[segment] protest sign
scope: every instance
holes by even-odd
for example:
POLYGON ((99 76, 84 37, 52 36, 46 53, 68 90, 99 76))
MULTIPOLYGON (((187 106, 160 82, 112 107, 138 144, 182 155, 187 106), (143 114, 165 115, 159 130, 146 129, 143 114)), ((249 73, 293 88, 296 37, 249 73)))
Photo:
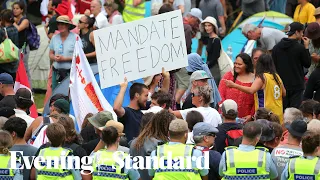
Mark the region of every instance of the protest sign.
POLYGON ((95 78, 87 59, 81 47, 78 38, 78 36, 76 41, 75 46, 70 74, 70 92, 73 108, 75 115, 77 128, 80 129, 83 121, 88 113, 92 113, 95 114, 101 111, 109 111, 112 113, 114 120, 117 120, 117 117, 112 107, 105 98, 102 93, 95 78))
POLYGON ((94 31, 94 35, 101 87, 104 88, 117 85, 124 81, 124 77, 127 77, 128 81, 134 80, 156 74, 161 73, 162 67, 164 67, 166 71, 177 69, 188 65, 185 39, 183 21, 181 11, 178 10, 147 18, 106 28, 101 29, 94 31))

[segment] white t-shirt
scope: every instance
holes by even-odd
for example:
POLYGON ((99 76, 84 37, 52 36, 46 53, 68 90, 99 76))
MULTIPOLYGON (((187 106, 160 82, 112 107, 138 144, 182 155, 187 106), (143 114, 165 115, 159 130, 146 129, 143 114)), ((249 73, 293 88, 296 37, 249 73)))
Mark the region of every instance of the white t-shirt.
POLYGON ((186 143, 188 145, 194 145, 195 144, 194 141, 193 136, 193 132, 189 132, 188 135, 188 137, 186 143))
POLYGON ((202 114, 204 118, 204 122, 208 123, 216 127, 223 122, 220 115, 216 109, 209 107, 199 107, 197 108, 193 108, 182 110, 180 110, 181 115, 184 120, 186 120, 186 117, 187 113, 194 110, 195 111, 197 111, 202 114))
POLYGON ((101 29, 109 26, 108 20, 106 16, 102 14, 104 13, 100 12, 95 18, 96 21, 94 25, 99 29, 101 29))
POLYGON ((261 35, 259 41, 261 43, 261 47, 266 49, 268 50, 272 50, 274 46, 280 42, 281 40, 282 39, 287 37, 287 35, 285 35, 285 33, 277 29, 265 27, 263 29, 262 27, 261 35))

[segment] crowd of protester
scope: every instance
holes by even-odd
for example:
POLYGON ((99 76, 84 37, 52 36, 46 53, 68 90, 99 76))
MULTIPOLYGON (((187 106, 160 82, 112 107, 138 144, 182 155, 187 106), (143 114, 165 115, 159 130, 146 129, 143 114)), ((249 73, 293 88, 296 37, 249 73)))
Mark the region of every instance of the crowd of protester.
MULTIPOLYGON (((226 0, 151 0, 152 15, 162 14, 181 9, 188 57, 188 66, 167 73, 163 68, 162 73, 144 78, 144 83, 132 83, 124 79, 113 105, 113 110, 119 119, 114 119, 110 111, 102 111, 95 114, 90 113, 82 120, 81 131, 77 132, 76 121, 70 110, 70 97, 60 94, 53 95, 49 101, 50 111, 48 115, 40 116, 35 119, 31 117, 29 109, 34 103, 31 92, 24 87, 14 91, 14 86, 18 62, 1 64, 0 69, 0 143, 0 179, 143 179, 208 179, 212 180, 225 179, 320 179, 320 63, 320 2, 315 0, 244 0, 240 1, 226 0), (272 10, 292 16, 294 22, 288 24, 285 32, 273 28, 246 24, 241 27, 242 34, 249 40, 256 40, 258 47, 252 50, 251 54, 239 53, 234 60, 234 69, 222 75, 219 63, 222 41, 233 23, 238 20, 239 8, 241 21, 257 13, 272 10), (151 165, 155 158, 165 157, 171 153, 174 157, 200 157, 208 152, 209 156, 201 161, 202 165, 209 161, 209 169, 199 169, 193 161, 189 169, 160 169, 153 166, 149 169, 136 169, 114 165, 113 155, 122 151, 125 156, 151 157, 151 165), (36 169, 35 162, 28 165, 21 156, 29 156, 29 162, 33 162, 32 157, 83 157, 90 156, 94 161, 90 163, 79 162, 93 167, 92 174, 81 168, 49 168, 40 163, 42 169, 36 169), (198 39, 197 53, 192 53, 192 38, 198 39), (12 158, 15 158, 20 169, 9 169, 12 158), (125 108, 122 103, 127 95, 131 102, 125 108), (206 61, 201 57, 203 49, 206 51, 206 61), (10 151, 20 151, 16 157, 10 151)), ((30 28, 42 24, 49 41, 49 56, 52 64, 48 82, 48 93, 53 91, 59 83, 69 76, 72 58, 76 40, 80 38, 80 42, 90 65, 97 64, 94 35, 95 30, 145 18, 145 0, 83 0, 79 1, 67 0, 6 0, 0 2, 0 44, 8 37, 20 50, 24 55, 23 59, 29 79, 28 55, 33 47, 29 44, 30 28), (76 25, 72 20, 77 13, 83 14, 76 25)), ((65 163, 77 164, 74 160, 67 158, 65 163)), ((135 162, 131 159, 127 163, 131 165, 135 162)))

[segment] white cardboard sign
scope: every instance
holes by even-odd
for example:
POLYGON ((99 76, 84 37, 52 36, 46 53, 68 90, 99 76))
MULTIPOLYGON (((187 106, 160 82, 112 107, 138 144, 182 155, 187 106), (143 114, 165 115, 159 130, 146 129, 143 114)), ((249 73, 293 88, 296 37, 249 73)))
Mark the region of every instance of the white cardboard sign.
POLYGON ((95 46, 99 71, 101 88, 105 88, 119 84, 124 81, 124 77, 127 77, 128 81, 130 81, 149 76, 161 73, 162 67, 164 67, 166 71, 177 69, 188 65, 185 39, 183 22, 181 10, 175 11, 131 22, 105 28, 94 31, 95 46))

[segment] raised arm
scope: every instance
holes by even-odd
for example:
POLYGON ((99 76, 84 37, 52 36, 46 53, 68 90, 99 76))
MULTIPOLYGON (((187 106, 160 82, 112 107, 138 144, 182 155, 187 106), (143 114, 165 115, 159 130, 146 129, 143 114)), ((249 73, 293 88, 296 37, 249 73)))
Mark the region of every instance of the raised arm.
POLYGON ((119 118, 123 117, 125 113, 125 109, 122 106, 123 101, 127 86, 128 86, 128 83, 127 78, 125 78, 123 83, 120 84, 120 89, 119 93, 114 102, 114 104, 113 109, 119 118))
POLYGON ((229 80, 225 80, 226 86, 230 87, 231 88, 235 88, 241 91, 249 94, 253 94, 257 92, 258 90, 262 89, 262 88, 264 84, 261 78, 257 77, 256 76, 255 80, 251 86, 251 87, 242 86, 235 83, 229 80))

